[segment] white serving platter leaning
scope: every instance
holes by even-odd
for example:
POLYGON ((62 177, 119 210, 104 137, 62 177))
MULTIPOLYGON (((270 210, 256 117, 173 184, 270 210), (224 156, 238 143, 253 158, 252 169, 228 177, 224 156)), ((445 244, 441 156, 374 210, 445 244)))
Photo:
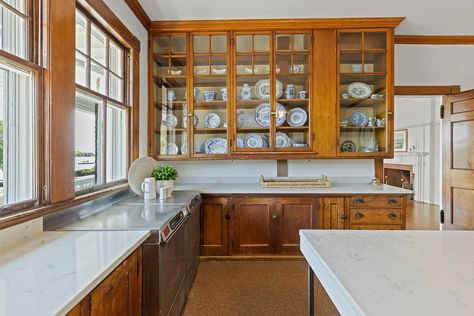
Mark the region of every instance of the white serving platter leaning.
POLYGON ((141 157, 134 161, 130 167, 128 173, 128 181, 129 185, 133 192, 139 195, 143 195, 143 192, 141 186, 145 178, 151 177, 151 174, 154 168, 159 165, 158 161, 150 157, 141 157))

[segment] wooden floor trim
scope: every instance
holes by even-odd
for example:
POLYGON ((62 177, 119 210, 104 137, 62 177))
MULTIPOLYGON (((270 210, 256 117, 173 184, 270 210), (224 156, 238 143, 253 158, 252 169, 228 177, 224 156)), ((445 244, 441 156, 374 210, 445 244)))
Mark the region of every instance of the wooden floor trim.
POLYGON ((297 261, 301 261, 305 260, 303 256, 299 255, 269 255, 265 256, 201 256, 199 261, 280 261, 284 260, 297 261))
POLYGON ((395 35, 395 44, 405 44, 428 45, 474 45, 474 35, 433 35, 429 36, 423 35, 395 35))

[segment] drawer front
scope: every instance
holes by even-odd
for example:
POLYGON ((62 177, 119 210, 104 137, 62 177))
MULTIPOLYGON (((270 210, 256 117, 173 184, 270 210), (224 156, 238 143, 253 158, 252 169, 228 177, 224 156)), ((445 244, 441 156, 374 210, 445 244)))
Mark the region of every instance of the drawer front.
POLYGON ((368 208, 403 208, 403 198, 399 196, 354 196, 350 198, 350 207, 368 208))
POLYGON ((350 225, 350 229, 353 230, 402 230, 402 226, 400 225, 372 225, 369 224, 365 225, 350 225))
POLYGON ((350 209, 350 221, 351 225, 354 224, 401 224, 402 222, 401 210, 395 209, 350 209))

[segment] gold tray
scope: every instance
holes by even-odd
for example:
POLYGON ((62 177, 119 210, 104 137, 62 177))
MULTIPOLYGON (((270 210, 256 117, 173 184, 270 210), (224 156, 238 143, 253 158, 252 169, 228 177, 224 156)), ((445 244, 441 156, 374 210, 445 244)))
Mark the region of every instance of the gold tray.
POLYGON ((262 174, 260 177, 260 186, 264 188, 330 188, 331 184, 327 177, 323 175, 320 179, 316 178, 295 178, 285 177, 269 178, 265 178, 262 174))

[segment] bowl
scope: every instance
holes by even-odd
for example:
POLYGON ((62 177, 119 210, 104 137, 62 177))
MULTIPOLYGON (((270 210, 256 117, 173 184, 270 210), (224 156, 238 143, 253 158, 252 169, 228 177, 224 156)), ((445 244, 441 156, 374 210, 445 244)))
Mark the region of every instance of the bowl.
POLYGON ((173 76, 178 76, 182 74, 182 70, 169 70, 169 74, 171 74, 173 76))
POLYGON ((211 70, 212 74, 214 74, 221 75, 226 74, 226 69, 225 67, 220 69, 216 68, 212 68, 211 70))
POLYGON ((211 101, 215 99, 216 93, 215 91, 214 91, 207 90, 203 91, 203 96, 205 101, 211 101))

